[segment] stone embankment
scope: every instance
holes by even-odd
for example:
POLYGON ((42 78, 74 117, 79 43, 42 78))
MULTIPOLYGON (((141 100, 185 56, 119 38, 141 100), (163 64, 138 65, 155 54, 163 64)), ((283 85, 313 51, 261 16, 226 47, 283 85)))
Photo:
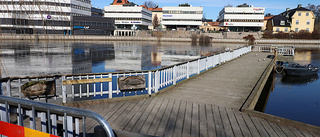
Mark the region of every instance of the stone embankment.
MULTIPOLYGON (((190 42, 193 40, 189 37, 190 38, 184 37, 152 37, 122 36, 104 36, 82 35, 15 35, 11 35, 4 34, 0 35, 0 40, 68 40, 73 41, 77 40, 94 41, 142 41, 163 42, 190 42)), ((319 45, 320 44, 320 40, 296 40, 290 39, 286 40, 278 39, 256 39, 254 44, 315 44, 319 45)), ((212 37, 211 43, 230 43, 247 44, 248 42, 243 39, 239 38, 232 38, 234 39, 229 38, 225 39, 226 38, 218 38, 212 37)))

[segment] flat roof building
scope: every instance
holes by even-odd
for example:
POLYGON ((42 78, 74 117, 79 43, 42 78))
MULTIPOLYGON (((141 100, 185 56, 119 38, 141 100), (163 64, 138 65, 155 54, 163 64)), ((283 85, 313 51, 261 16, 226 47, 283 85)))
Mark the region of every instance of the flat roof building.
POLYGON ((260 31, 261 29, 264 25, 264 18, 265 8, 263 7, 258 7, 250 6, 245 3, 245 4, 237 6, 238 7, 225 7, 220 11, 218 21, 221 22, 220 25, 222 27, 226 27, 231 31, 260 31))
POLYGON ((0 5, 0 33, 26 34, 70 34, 72 29, 71 22, 73 16, 91 16, 91 0, 56 0, 52 1, 44 0, 31 1, 11 0, 1 0, 0 5))
POLYGON ((143 7, 139 7, 139 6, 133 3, 131 3, 126 0, 114 0, 114 2, 109 6, 105 6, 104 9, 105 10, 104 17, 113 18, 115 19, 115 27, 116 25, 115 35, 127 36, 128 35, 133 35, 134 31, 137 30, 147 30, 148 26, 152 25, 152 12, 149 10, 143 7), (122 30, 126 30, 127 31, 122 31, 122 30))
POLYGON ((190 5, 186 3, 187 4, 180 4, 179 7, 164 7, 162 8, 163 12, 162 23, 168 31, 169 30, 173 30, 174 29, 179 30, 183 30, 198 29, 201 25, 202 27, 203 8, 204 7, 193 7, 190 5))

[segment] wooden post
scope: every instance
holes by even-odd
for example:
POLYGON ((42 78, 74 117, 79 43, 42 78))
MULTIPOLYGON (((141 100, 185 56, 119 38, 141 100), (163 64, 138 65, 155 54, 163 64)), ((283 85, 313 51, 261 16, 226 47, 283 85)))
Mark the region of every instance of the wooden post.
MULTIPOLYGON (((274 58, 274 62, 275 65, 276 64, 277 61, 277 53, 278 55, 277 51, 278 52, 276 48, 274 52, 275 60, 274 58)), ((273 66, 275 67, 273 68, 275 72, 276 68, 276 65, 273 66)))

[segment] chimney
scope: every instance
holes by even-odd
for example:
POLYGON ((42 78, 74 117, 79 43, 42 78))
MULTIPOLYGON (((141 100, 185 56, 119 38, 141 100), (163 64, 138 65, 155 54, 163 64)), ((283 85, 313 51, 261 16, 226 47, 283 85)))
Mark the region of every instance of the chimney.
POLYGON ((286 8, 287 13, 290 9, 291 8, 286 8))
POLYGON ((301 8, 302 6, 302 4, 300 4, 299 3, 298 8, 301 8))

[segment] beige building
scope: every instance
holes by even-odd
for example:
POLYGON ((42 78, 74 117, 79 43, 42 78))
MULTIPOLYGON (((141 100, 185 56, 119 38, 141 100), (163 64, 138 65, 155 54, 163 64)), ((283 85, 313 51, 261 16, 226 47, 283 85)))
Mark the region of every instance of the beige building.
POLYGON ((275 16, 271 15, 269 16, 265 16, 264 18, 264 22, 263 20, 264 26, 263 25, 262 30, 266 30, 267 28, 267 24, 268 20, 272 18, 273 17, 275 16))
POLYGON ((220 22, 204 22, 203 22, 201 27, 200 25, 200 29, 201 29, 206 32, 215 31, 225 30, 227 28, 225 27, 221 27, 219 26, 220 22))
POLYGON ((154 7, 146 7, 145 5, 141 5, 141 7, 143 7, 151 11, 152 11, 152 25, 148 26, 149 31, 150 30, 153 30, 154 29, 153 22, 155 17, 159 18, 158 19, 158 21, 159 27, 157 28, 164 28, 163 24, 162 26, 162 21, 163 13, 162 8, 154 7))
POLYGON ((308 9, 305 8, 300 5, 298 5, 298 7, 292 10, 288 9, 284 12, 268 20, 267 26, 267 30, 275 32, 281 32, 279 31, 288 32, 298 32, 302 30, 309 31, 307 32, 312 32, 314 31, 314 27, 315 17, 314 13, 308 9))

